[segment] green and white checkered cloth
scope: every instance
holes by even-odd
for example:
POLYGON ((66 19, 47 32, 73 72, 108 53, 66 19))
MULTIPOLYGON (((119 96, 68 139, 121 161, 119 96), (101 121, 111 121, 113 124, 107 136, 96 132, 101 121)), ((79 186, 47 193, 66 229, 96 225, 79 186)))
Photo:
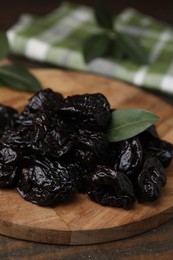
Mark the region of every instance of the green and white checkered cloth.
POLYGON ((141 43, 147 51, 149 64, 140 66, 129 60, 119 62, 117 59, 97 58, 88 63, 85 63, 82 52, 83 43, 87 37, 93 33, 98 32, 99 29, 94 18, 93 12, 91 8, 84 6, 79 6, 64 2, 60 7, 48 15, 41 18, 31 16, 26 14, 21 16, 17 24, 8 30, 7 35, 10 43, 11 51, 29 58, 75 70, 91 72, 108 76, 131 83, 131 84, 162 92, 173 94, 173 29, 167 25, 157 21, 150 17, 144 15, 133 9, 125 9, 116 19, 116 29, 127 34, 140 39, 141 43))

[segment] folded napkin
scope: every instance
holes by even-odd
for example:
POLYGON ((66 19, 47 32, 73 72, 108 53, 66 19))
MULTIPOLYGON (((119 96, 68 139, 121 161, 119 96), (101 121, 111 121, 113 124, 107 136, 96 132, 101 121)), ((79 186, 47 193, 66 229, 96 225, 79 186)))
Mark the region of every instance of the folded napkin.
POLYGON ((129 60, 119 61, 114 58, 97 58, 88 63, 84 61, 82 50, 83 43, 87 37, 93 33, 99 31, 91 8, 84 6, 79 6, 65 2, 57 9, 48 15, 41 18, 36 17, 26 14, 22 15, 16 25, 9 29, 7 34, 12 52, 22 55, 29 58, 76 70, 96 73, 108 76, 131 83, 131 84, 162 92, 173 94, 173 29, 167 25, 152 18, 144 15, 133 9, 127 9, 117 16, 116 21, 116 29, 133 37, 140 38, 141 43, 147 51, 149 64, 140 66, 129 60))

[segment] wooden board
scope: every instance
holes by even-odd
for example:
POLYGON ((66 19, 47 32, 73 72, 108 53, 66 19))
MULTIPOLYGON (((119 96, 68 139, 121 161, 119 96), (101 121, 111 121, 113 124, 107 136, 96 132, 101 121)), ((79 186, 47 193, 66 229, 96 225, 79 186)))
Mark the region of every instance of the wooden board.
MULTIPOLYGON (((89 244, 106 242, 129 237, 154 228, 168 220, 173 216, 173 163, 167 170, 168 180, 166 185, 163 190, 162 197, 157 201, 153 203, 143 204, 136 203, 133 209, 128 211, 123 209, 106 207, 101 206, 93 202, 85 195, 77 195, 68 202, 62 204, 55 207, 41 207, 26 201, 14 190, 0 190, 0 233, 12 237, 45 243, 74 245, 79 244, 89 244)), ((139 89, 117 81, 106 78, 81 73, 67 72, 53 69, 48 70, 44 69, 37 69, 32 72, 41 80, 45 87, 50 87, 55 90, 60 92, 66 96, 79 93, 93 93, 100 92, 106 95, 112 107, 117 108, 139 107, 150 110, 160 116, 160 120, 157 125, 158 132, 163 139, 173 142, 173 108, 159 99, 139 89)), ((5 88, 1 88, 0 97, 0 103, 11 105, 20 110, 24 107, 31 94, 16 91, 5 88)))

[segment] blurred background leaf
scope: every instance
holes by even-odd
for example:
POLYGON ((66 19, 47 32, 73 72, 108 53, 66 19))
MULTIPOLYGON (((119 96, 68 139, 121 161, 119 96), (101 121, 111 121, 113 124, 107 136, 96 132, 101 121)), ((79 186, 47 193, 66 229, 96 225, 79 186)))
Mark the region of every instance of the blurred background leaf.
POLYGON ((25 91, 34 92, 38 91, 41 89, 41 85, 39 81, 27 70, 25 68, 14 65, 8 65, 4 66, 1 66, 0 69, 0 84, 2 85, 11 87, 16 89, 25 91))
POLYGON ((97 0, 96 2, 95 0, 94 11, 95 17, 98 24, 100 26, 104 28, 112 30, 113 28, 113 21, 114 17, 112 12, 108 5, 107 4, 104 0, 97 0))
POLYGON ((8 55, 9 51, 9 46, 6 34, 4 32, 0 32, 0 59, 2 59, 6 57, 8 55))
POLYGON ((107 49, 109 45, 110 39, 106 36, 108 35, 103 34, 100 34, 96 35, 92 35, 85 41, 84 46, 83 53, 84 51, 84 57, 86 62, 89 62, 93 59, 104 55, 107 51, 107 49))

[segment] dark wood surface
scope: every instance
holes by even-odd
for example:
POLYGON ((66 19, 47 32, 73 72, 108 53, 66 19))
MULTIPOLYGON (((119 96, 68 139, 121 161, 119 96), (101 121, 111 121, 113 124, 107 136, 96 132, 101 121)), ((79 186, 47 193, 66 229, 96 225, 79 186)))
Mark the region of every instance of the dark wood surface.
MULTIPOLYGON (((43 244, 28 242, 10 238, 4 236, 0 236, 0 259, 39 259, 59 259, 64 260, 68 259, 72 260, 83 259, 81 260, 90 259, 94 260, 98 259, 102 260, 125 259, 142 259, 164 259, 162 260, 173 259, 173 218, 165 224, 153 230, 131 238, 104 244, 81 246, 62 246, 43 244)), ((19 15, 25 12, 39 15, 43 15, 55 9, 63 1, 51 0, 7 0, 3 1, 0 1, 0 30, 6 30, 17 21, 19 15)), ((118 13, 126 7, 134 7, 143 12, 170 24, 173 25, 173 17, 172 13, 173 7, 173 1, 171 0, 150 1, 142 0, 116 0, 108 1, 115 13, 118 13)), ((52 66, 35 62, 22 58, 11 56, 10 59, 14 62, 27 67, 52 67, 52 66)), ((173 105, 173 98, 163 95, 159 95, 161 99, 173 105)), ((94 1, 81 0, 71 1, 71 2, 80 3, 91 5, 94 1)))

